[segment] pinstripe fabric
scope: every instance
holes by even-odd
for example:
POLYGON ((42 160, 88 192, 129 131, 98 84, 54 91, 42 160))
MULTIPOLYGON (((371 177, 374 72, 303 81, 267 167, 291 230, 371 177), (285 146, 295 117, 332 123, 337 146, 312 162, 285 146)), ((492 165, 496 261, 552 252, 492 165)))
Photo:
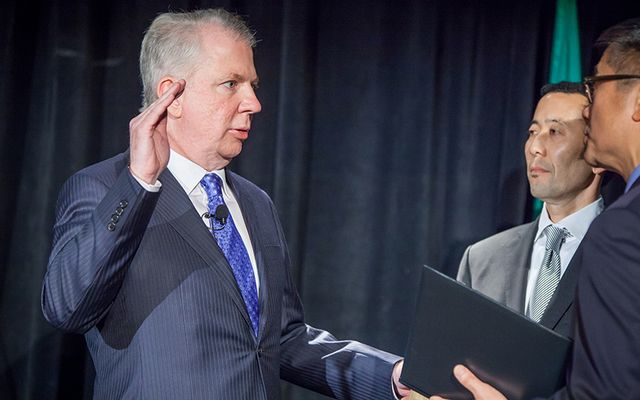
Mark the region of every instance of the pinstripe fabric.
POLYGON ((292 281, 286 243, 274 208, 268 196, 253 184, 230 172, 227 179, 239 202, 254 248, 261 285, 258 302, 261 310, 258 337, 254 336, 244 303, 229 265, 182 189, 167 170, 159 177, 163 185, 160 193, 146 193, 128 173, 126 155, 122 154, 76 173, 62 188, 58 204, 53 247, 43 286, 42 305, 45 316, 53 325, 65 330, 84 334, 96 369, 95 399, 279 399, 279 376, 317 391, 340 398, 367 399, 392 398, 390 378, 393 364, 398 357, 355 342, 338 341, 329 334, 305 325, 301 304, 292 281), (127 203, 113 230, 106 229, 115 211, 124 199, 127 203))
MULTIPOLYGON (((225 222, 219 223, 215 218, 211 218, 211 232, 230 265, 242 296, 244 300, 254 333, 257 335, 258 331, 259 317, 259 307, 257 299, 257 295, 256 280, 248 253, 237 229, 232 215, 229 214, 225 222)), ((209 212, 212 216, 216 214, 217 207, 224 205, 224 201, 222 197, 222 179, 214 173, 209 173, 204 176, 200 182, 206 193, 208 200, 208 206, 209 212)))

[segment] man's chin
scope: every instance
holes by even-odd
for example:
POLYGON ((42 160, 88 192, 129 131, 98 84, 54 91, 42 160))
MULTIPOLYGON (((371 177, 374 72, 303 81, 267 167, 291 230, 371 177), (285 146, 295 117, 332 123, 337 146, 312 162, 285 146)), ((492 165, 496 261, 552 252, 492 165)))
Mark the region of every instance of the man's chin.
POLYGON ((241 152, 243 148, 242 142, 241 141, 237 141, 236 143, 225 148, 224 151, 221 151, 220 154, 222 157, 230 162, 233 159, 240 155, 241 152))

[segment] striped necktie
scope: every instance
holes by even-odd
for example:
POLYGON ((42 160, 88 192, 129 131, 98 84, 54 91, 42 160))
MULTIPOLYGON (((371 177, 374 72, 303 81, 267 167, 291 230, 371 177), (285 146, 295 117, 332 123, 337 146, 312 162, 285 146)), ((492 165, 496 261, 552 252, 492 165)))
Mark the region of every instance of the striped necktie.
POLYGON ((565 229, 557 227, 553 225, 549 225, 544 230, 547 239, 545 247, 545 253, 532 298, 529 316, 538 323, 540 321, 557 287, 560 280, 561 270, 561 263, 559 251, 568 233, 565 229))

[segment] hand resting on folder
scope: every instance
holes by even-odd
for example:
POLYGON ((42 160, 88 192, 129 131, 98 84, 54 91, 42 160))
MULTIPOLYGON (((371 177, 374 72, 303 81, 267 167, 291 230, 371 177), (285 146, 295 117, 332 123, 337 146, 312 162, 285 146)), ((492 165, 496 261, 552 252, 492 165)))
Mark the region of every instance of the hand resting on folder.
MULTIPOLYGON (((456 378, 465 388, 471 392, 476 400, 507 400, 506 397, 490 385, 483 382, 474 375, 469 369, 462 365, 456 365, 453 370, 453 373, 456 378)), ((429 400, 447 400, 437 396, 432 396, 429 400)))

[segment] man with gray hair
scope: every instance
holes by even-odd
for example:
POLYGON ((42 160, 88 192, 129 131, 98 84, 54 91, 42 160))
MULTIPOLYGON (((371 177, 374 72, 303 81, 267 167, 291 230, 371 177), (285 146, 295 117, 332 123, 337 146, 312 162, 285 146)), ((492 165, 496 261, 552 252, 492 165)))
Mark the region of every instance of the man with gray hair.
POLYGON ((274 207, 266 192, 225 168, 242 150, 243 142, 248 138, 253 115, 262 109, 254 91, 258 81, 253 61, 254 35, 240 18, 221 9, 162 14, 155 19, 143 39, 140 66, 144 89, 143 111, 130 122, 130 150, 82 170, 69 179, 60 192, 51 255, 43 285, 42 306, 46 319, 60 329, 84 334, 96 369, 94 396, 99 399, 279 399, 281 378, 335 398, 388 399, 409 394, 398 381, 402 366, 401 358, 354 341, 338 341, 329 333, 305 324, 302 306, 293 283, 287 245, 274 207))

